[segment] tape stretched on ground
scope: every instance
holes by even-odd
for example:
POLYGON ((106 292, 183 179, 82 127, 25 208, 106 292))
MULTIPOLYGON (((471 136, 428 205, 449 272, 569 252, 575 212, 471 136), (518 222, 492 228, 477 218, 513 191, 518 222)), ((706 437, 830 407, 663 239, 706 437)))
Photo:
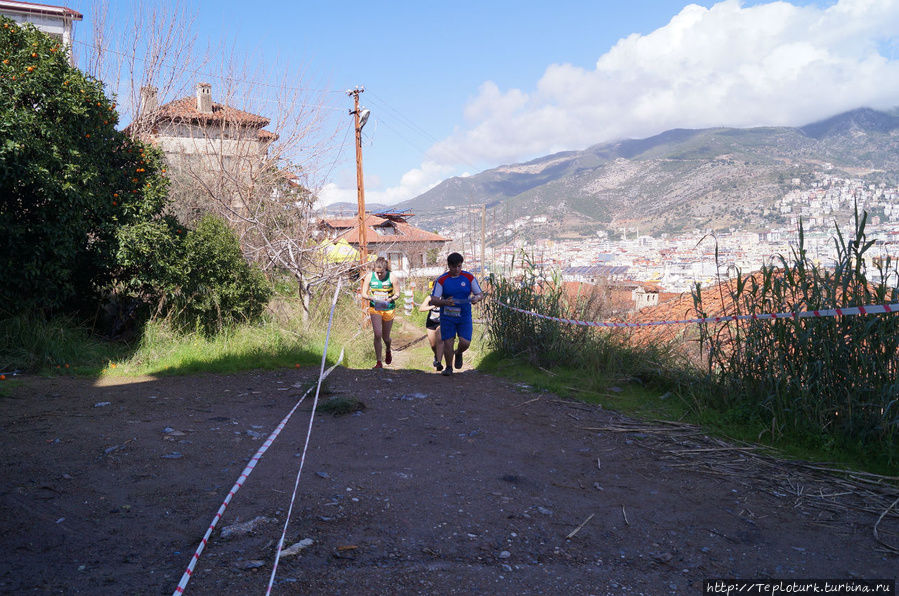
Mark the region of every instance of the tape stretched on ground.
MULTIPOLYGON (((281 537, 278 543, 276 554, 269 582, 265 594, 269 596, 272 590, 277 572, 279 562, 295 502, 299 484, 310 442, 315 415, 318 405, 319 395, 322 382, 327 375, 320 372, 307 431, 306 437, 299 468, 296 477, 295 484, 281 537)), ((338 284, 332 300, 321 365, 321 371, 324 371, 334 313, 342 281, 338 278, 338 284)), ((343 350, 341 350, 340 361, 343 357, 343 350)))
POLYGON ((531 311, 513 307, 500 301, 496 301, 499 305, 514 311, 544 319, 575 325, 616 328, 631 328, 681 324, 715 323, 742 320, 771 320, 775 319, 828 317, 858 315, 866 315, 890 313, 899 313, 899 303, 884 304, 822 310, 745 315, 735 315, 679 320, 665 320, 637 323, 611 322, 590 322, 564 318, 552 317, 531 311))
MULTIPOLYGON (((228 494, 214 517, 196 550, 173 595, 178 596, 183 594, 192 575, 195 567, 215 527, 227 508, 232 499, 252 472, 258 462, 280 433, 296 410, 314 387, 310 387, 297 402, 266 440, 247 465, 228 494)), ((326 371, 320 372, 315 396, 316 402, 322 381, 342 362, 345 351, 341 350, 338 360, 326 371)), ((332 307, 332 317, 329 321, 325 347, 323 351, 322 370, 327 354, 327 339, 330 335, 331 324, 333 317, 333 305, 332 307)), ((338 282, 335 299, 340 290, 340 283, 338 282)))

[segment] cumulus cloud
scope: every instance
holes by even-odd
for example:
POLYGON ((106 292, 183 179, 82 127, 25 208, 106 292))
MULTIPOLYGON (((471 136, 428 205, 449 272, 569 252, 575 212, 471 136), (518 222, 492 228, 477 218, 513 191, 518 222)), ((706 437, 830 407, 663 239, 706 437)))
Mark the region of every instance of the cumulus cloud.
MULTIPOLYGON (((366 204, 386 204, 390 205, 416 197, 437 185, 440 181, 453 174, 454 166, 427 161, 418 168, 411 170, 403 175, 398 186, 383 188, 380 177, 365 175, 365 198, 366 204)), ((345 180, 326 184, 319 192, 319 202, 323 205, 328 205, 339 202, 357 203, 357 191, 354 180, 350 186, 345 180)))
POLYGON ((899 0, 842 0, 826 8, 777 2, 745 7, 737 0, 725 0, 708 9, 693 4, 684 8, 666 26, 646 35, 629 35, 599 57, 593 70, 560 63, 549 66, 532 90, 500 89, 494 82, 484 82, 465 110, 467 123, 442 143, 441 163, 453 162, 452 155, 465 155, 467 162, 508 163, 566 149, 580 149, 595 143, 624 138, 643 138, 669 129, 722 126, 801 125, 857 107, 890 108, 899 105, 899 61, 889 47, 895 48, 899 35, 899 0))

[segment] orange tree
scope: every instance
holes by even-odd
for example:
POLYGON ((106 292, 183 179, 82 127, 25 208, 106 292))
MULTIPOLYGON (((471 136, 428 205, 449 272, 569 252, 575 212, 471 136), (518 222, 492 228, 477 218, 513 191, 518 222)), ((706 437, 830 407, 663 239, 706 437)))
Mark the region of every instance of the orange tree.
POLYGON ((8 314, 68 311, 92 305, 141 270, 137 262, 124 267, 117 257, 122 229, 153 221, 177 243, 178 223, 161 215, 165 206, 167 182, 159 153, 134 141, 115 128, 118 118, 114 104, 105 95, 102 83, 71 67, 65 50, 56 40, 34 29, 0 17, 0 309, 8 314))

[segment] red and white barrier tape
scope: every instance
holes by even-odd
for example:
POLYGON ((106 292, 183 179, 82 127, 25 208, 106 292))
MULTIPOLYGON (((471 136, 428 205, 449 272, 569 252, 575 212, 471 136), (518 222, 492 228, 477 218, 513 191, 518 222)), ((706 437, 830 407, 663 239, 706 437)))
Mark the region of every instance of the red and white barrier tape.
MULTIPOLYGON (((266 596, 270 595, 274 582, 289 523, 294 505, 300 479, 303 469, 310 441, 322 380, 328 375, 320 371, 319 380, 317 385, 303 450, 293 492, 281 536, 278 545, 271 575, 266 591, 266 596)), ((329 320, 321 365, 321 371, 324 370, 334 312, 342 280, 338 279, 338 285, 334 295, 330 311, 329 320)), ((344 358, 342 349, 338 363, 344 358)), ((333 370, 333 365, 328 372, 333 370)))
POLYGON ((899 303, 842 308, 822 310, 746 315, 734 315, 682 320, 666 320, 638 323, 610 322, 591 322, 547 316, 531 311, 513 307, 500 301, 495 301, 500 305, 511 310, 548 320, 577 325, 601 327, 622 328, 631 328, 679 324, 718 323, 739 320, 754 320, 826 317, 891 313, 899 313, 899 303))
MULTIPOLYGON (((178 596, 183 594, 201 554, 207 544, 212 532, 223 515, 232 499, 252 472, 260 459, 278 436, 301 403, 312 390, 311 386, 282 420, 252 458, 239 477, 218 510, 196 550, 173 595, 178 596)), ((342 349, 338 360, 326 371, 320 373, 315 398, 317 406, 318 395, 322 380, 328 376, 343 360, 344 353, 342 349)), ((327 338, 330 334, 331 322, 329 318, 329 324, 323 356, 322 369, 327 355, 327 338)), ((335 294, 335 301, 340 289, 340 281, 335 294)))

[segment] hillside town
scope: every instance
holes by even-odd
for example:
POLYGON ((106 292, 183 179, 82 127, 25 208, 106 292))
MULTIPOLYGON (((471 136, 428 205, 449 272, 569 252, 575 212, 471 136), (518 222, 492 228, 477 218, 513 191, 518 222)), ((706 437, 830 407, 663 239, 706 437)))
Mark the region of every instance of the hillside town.
MULTIPOLYGON (((801 223, 806 253, 813 262, 824 267, 834 266, 837 256, 837 227, 847 245, 854 235, 856 206, 859 214, 867 213, 865 237, 875 243, 866 254, 866 263, 873 274, 885 256, 899 257, 899 188, 829 174, 826 169, 816 173, 816 181, 803 185, 799 179, 792 180, 794 188, 785 194, 775 206, 764 208, 768 228, 758 233, 732 228, 727 231, 697 230, 686 234, 653 236, 631 233, 626 228, 619 234, 599 232, 593 237, 574 240, 539 239, 532 243, 522 241, 520 231, 530 225, 541 223, 541 217, 521 217, 505 226, 494 244, 488 237, 484 251, 485 269, 514 274, 526 261, 541 267, 561 271, 564 281, 628 284, 654 292, 677 293, 688 291, 697 284, 705 286, 734 277, 738 270, 744 274, 759 270, 765 264, 777 264, 781 255, 789 261, 793 250, 797 248, 801 223)), ((472 261, 479 263, 481 252, 479 235, 466 246, 474 246, 472 261)), ((451 230, 441 230, 442 235, 454 236, 451 230)), ((893 274, 886 281, 894 284, 897 278, 893 274)))

